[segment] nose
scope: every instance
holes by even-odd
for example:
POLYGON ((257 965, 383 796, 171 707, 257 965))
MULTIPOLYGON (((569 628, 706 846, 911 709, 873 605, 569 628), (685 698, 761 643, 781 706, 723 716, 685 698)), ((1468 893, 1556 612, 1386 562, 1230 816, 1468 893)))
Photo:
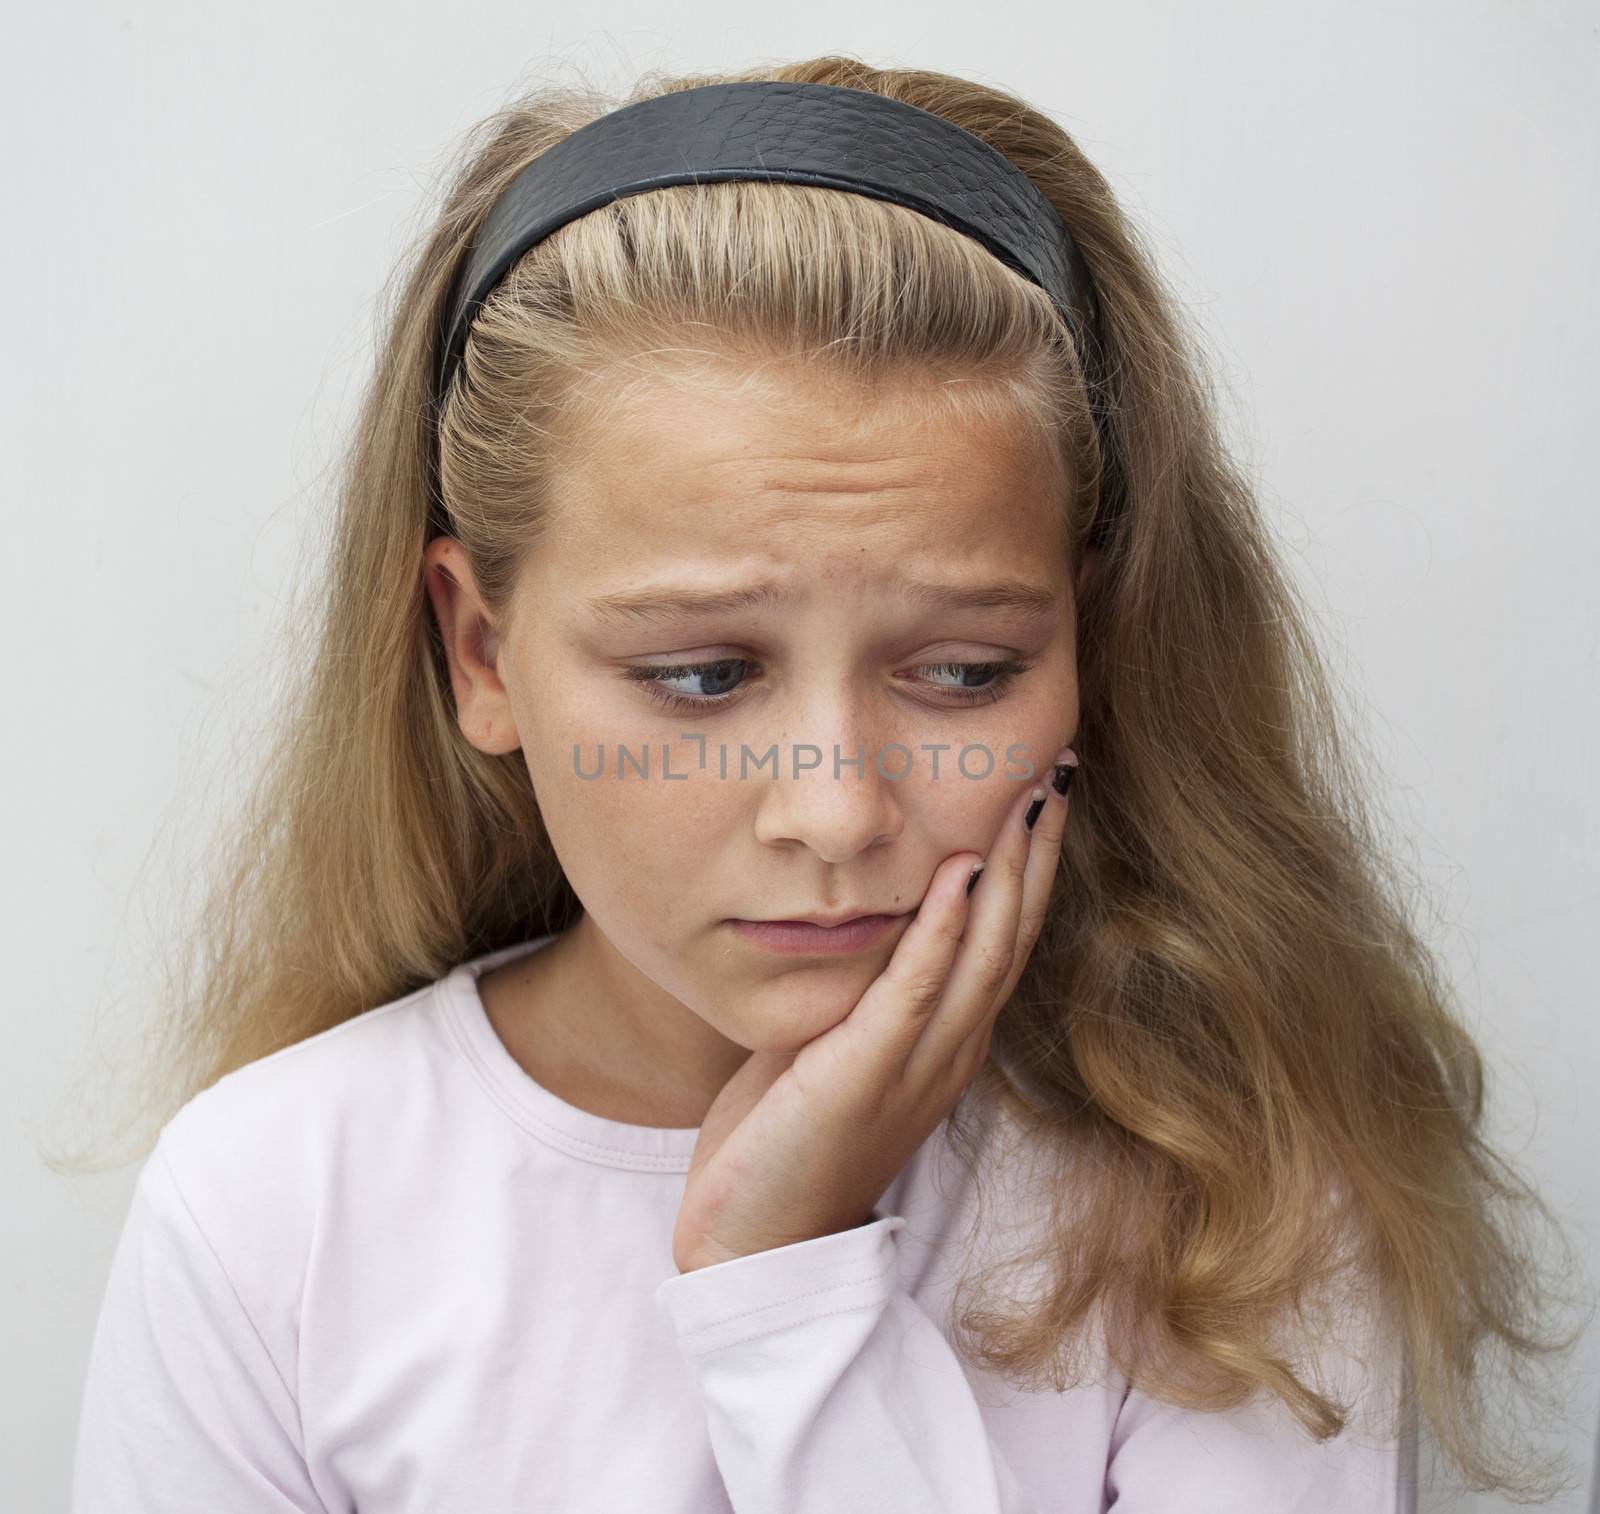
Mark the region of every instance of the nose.
POLYGON ((895 747, 892 734, 881 745, 872 729, 835 703, 819 720, 795 723, 796 737, 786 733, 776 741, 776 777, 770 757, 763 771, 755 772, 753 752, 750 782, 761 785, 755 820, 756 836, 764 844, 800 843, 827 863, 844 863, 866 849, 897 837, 904 827, 901 792, 916 779, 915 752, 909 743, 895 747))

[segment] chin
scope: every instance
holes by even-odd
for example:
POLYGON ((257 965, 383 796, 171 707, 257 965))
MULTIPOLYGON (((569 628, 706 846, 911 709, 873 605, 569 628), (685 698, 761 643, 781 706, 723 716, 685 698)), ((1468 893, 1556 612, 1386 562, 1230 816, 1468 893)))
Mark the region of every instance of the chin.
POLYGON ((803 976, 796 973, 740 996, 739 1002, 726 1005, 729 1011, 721 1023, 739 1030, 723 1032, 752 1050, 795 1051, 830 1030, 848 1017, 877 974, 858 971, 859 983, 842 982, 840 968, 829 969, 832 980, 827 987, 805 987, 798 980, 803 976))

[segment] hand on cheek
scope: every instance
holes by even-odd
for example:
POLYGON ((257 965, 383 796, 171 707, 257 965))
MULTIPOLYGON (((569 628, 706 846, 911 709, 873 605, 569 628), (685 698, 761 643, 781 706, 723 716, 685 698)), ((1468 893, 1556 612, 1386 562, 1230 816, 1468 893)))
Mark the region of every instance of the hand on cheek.
POLYGON ((962 850, 942 861, 912 922, 901 936, 887 965, 844 1019, 794 1052, 754 1052, 722 1089, 701 1126, 674 1232, 673 1256, 681 1272, 864 1224, 884 1190, 954 1105, 985 1062, 995 1019, 1021 976, 1045 918, 1067 816, 1066 794, 1077 758, 1068 750, 1045 785, 1027 785, 1010 803, 986 856, 962 850))

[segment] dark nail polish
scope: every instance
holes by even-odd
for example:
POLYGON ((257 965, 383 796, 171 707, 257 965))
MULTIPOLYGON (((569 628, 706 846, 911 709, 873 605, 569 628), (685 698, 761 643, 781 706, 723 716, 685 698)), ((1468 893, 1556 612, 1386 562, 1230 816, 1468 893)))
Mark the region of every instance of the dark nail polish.
POLYGON ((967 884, 965 892, 969 897, 978 880, 984 867, 984 863, 979 863, 973 868, 967 884))
POLYGON ((1057 794, 1065 796, 1070 786, 1076 771, 1076 764, 1062 762, 1054 765, 1054 773, 1052 784, 1057 794))
POLYGON ((1024 816, 1025 829, 1031 831, 1045 803, 1045 798, 1041 796, 1031 802, 1024 816))

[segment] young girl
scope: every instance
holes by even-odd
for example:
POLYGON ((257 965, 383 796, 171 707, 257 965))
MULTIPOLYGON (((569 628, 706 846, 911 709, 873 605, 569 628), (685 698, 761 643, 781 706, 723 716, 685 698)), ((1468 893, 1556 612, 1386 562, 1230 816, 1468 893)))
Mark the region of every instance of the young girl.
POLYGON ((1472 1486, 1535 1489, 1525 1462, 1487 1437, 1490 1338, 1521 1362, 1570 1344, 1538 1335, 1540 1290, 1508 1200, 1544 1207, 1480 1136, 1482 1065, 1406 915, 1335 722, 1333 697, 1244 478, 1223 451, 1205 380, 1149 259, 1102 178, 1059 127, 1010 95, 954 77, 829 57, 737 76, 645 80, 633 135, 575 137, 608 103, 546 89, 486 123, 399 292, 347 465, 312 655, 211 896, 192 998, 176 1001, 157 1119, 100 1312, 78 1434, 74 1511, 505 1511, 1384 1514, 1413 1509, 1420 1422, 1472 1486), (890 190, 864 185, 872 161, 900 168, 890 190), (684 175, 626 174, 653 153, 684 175), (519 181, 554 197, 543 225, 519 181))

